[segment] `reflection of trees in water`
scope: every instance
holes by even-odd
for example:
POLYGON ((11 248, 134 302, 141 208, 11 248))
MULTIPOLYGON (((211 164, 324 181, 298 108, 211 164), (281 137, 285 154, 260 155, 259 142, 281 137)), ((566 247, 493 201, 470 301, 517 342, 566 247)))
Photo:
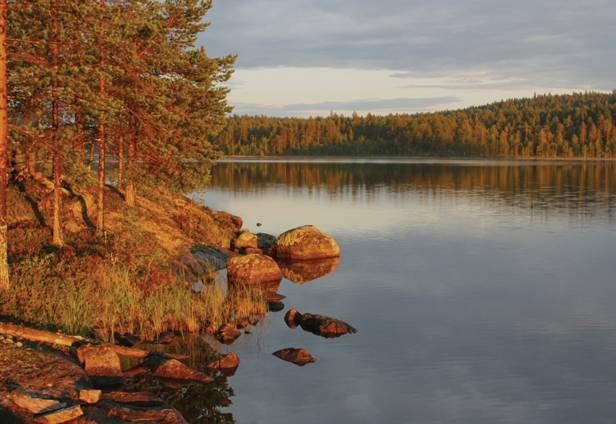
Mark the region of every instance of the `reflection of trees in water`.
POLYGON ((191 384, 180 388, 175 388, 163 385, 148 374, 143 374, 133 378, 132 384, 134 388, 153 393, 180 412, 187 422, 197 424, 234 423, 233 415, 229 412, 222 412, 220 408, 229 407, 232 403, 230 398, 234 395, 233 389, 228 385, 227 378, 221 376, 215 377, 214 381, 206 384, 200 383, 191 384))
MULTIPOLYGON (((139 374, 130 378, 124 388, 129 391, 145 391, 153 393, 178 410, 189 423, 209 424, 218 423, 234 423, 233 416, 230 412, 223 412, 222 409, 232 405, 231 399, 234 395, 233 389, 229 386, 228 379, 217 372, 208 369, 206 365, 222 356, 218 348, 220 345, 215 346, 215 340, 207 335, 187 335, 174 337, 171 344, 142 343, 137 346, 150 351, 172 353, 190 356, 186 363, 190 368, 201 371, 214 378, 214 382, 206 383, 194 383, 181 386, 166 385, 153 377, 148 373, 139 374)), ((123 358, 123 369, 131 368, 140 364, 141 360, 134 358, 123 358)), ((259 329, 255 328, 253 333, 259 339, 262 324, 257 324, 259 329)), ((255 343, 254 338, 244 336, 246 343, 255 343)))
POLYGON ((563 209, 582 214, 595 213, 599 207, 610 209, 610 195, 616 191, 616 162, 607 161, 534 163, 496 162, 486 162, 482 164, 476 161, 410 163, 388 162, 377 163, 321 162, 221 162, 213 170, 213 186, 239 192, 282 185, 289 189, 313 192, 325 192, 331 196, 361 196, 369 201, 376 199, 378 194, 385 191, 391 194, 404 196, 410 193, 443 197, 470 197, 474 201, 491 201, 500 199, 510 206, 542 210, 563 209))

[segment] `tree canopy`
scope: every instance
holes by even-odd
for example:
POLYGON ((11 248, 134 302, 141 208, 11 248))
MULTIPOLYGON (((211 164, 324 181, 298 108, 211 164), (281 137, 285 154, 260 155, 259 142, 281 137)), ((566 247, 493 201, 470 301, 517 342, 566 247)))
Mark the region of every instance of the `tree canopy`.
POLYGON ((539 95, 532 98, 506 100, 483 106, 445 112, 376 116, 368 113, 365 117, 354 114, 348 117, 332 113, 327 117, 307 118, 273 118, 262 116, 231 116, 226 128, 212 139, 229 155, 338 155, 365 156, 418 156, 582 158, 616 158, 616 93, 587 92, 568 95, 539 95))
MULTIPOLYGON (((210 165, 222 155, 208 141, 223 127, 226 115, 232 111, 225 100, 229 90, 220 85, 230 78, 235 57, 210 58, 204 49, 195 47, 197 35, 208 26, 202 21, 212 6, 211 0, 36 0, 25 2, 15 0, 0 0, 0 30, 2 73, 0 116, 3 120, 0 144, 3 179, 0 183, 0 204, 5 203, 7 160, 16 174, 22 170, 32 175, 39 171, 52 176, 55 188, 54 207, 53 244, 62 245, 60 216, 62 187, 93 182, 88 173, 93 161, 98 168, 99 185, 97 231, 104 231, 104 189, 106 184, 105 161, 107 157, 118 158, 119 187, 126 190, 126 200, 133 203, 138 186, 163 186, 177 190, 189 190, 208 182, 210 165), (91 160, 97 150, 98 161, 91 160)), ((0 251, 6 251, 6 232, 0 231, 0 251)), ((6 206, 1 210, 0 227, 6 228, 6 206)))

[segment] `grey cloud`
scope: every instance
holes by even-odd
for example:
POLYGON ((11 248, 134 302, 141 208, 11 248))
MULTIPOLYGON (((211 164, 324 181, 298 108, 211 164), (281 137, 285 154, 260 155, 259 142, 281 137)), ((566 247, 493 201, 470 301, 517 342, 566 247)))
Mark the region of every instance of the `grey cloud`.
POLYGON ((616 34, 613 30, 613 18, 616 14, 616 2, 600 0, 522 0, 515 2, 484 0, 453 1, 445 0, 440 2, 389 0, 377 2, 358 0, 322 1, 281 0, 227 0, 215 2, 207 18, 212 24, 201 40, 213 57, 234 53, 240 54, 236 66, 242 68, 287 66, 306 67, 318 66, 367 69, 386 69, 446 75, 462 70, 489 69, 503 76, 522 76, 529 80, 551 81, 555 74, 568 85, 592 85, 594 89, 612 89, 614 77, 613 62, 616 51, 616 34))
POLYGON ((380 111, 403 112, 412 112, 442 106, 459 101, 460 99, 454 96, 445 96, 443 97, 421 98, 368 99, 347 101, 331 101, 316 103, 305 103, 291 104, 278 107, 241 103, 235 104, 234 113, 241 115, 246 114, 250 115, 261 114, 265 114, 271 116, 298 116, 303 115, 308 111, 334 111, 334 112, 355 110, 359 113, 378 110, 380 111))

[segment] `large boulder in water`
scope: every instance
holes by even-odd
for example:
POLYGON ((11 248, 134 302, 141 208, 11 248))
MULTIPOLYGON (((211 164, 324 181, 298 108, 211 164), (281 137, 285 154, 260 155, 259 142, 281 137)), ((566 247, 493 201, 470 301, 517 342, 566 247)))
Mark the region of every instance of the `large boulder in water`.
POLYGON ((285 232, 279 236, 276 242, 270 250, 270 253, 278 259, 287 259, 302 260, 331 258, 340 256, 340 248, 336 241, 330 236, 326 235, 313 225, 306 225, 285 232))
POLYGON ((247 255, 230 257, 227 261, 227 274, 229 282, 245 284, 251 285, 266 282, 281 280, 283 276, 279 267, 275 261, 268 256, 259 254, 249 254, 247 255))

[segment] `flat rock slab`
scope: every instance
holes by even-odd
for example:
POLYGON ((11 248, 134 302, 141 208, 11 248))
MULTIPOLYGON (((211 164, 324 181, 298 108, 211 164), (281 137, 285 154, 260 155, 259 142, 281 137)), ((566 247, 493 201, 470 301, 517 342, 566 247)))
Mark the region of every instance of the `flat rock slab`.
POLYGON ((277 351, 272 354, 279 358, 288 362, 291 362, 299 366, 303 366, 309 363, 316 362, 316 359, 305 350, 301 348, 290 348, 282 349, 277 351))
POLYGON ((227 258, 231 255, 223 250, 212 246, 196 245, 191 248, 191 253, 180 257, 173 262, 172 267, 177 274, 181 275, 189 281, 194 281, 200 278, 204 274, 213 271, 225 270, 227 258))
POLYGON ((83 415, 83 411, 79 405, 70 407, 34 417, 34 422, 38 423, 49 424, 58 424, 67 422, 75 419, 83 415))
POLYGON ((85 373, 89 376, 95 387, 99 389, 105 389, 123 386, 124 379, 119 358, 112 346, 108 344, 86 344, 77 348, 77 354, 80 361, 84 366, 85 373))

